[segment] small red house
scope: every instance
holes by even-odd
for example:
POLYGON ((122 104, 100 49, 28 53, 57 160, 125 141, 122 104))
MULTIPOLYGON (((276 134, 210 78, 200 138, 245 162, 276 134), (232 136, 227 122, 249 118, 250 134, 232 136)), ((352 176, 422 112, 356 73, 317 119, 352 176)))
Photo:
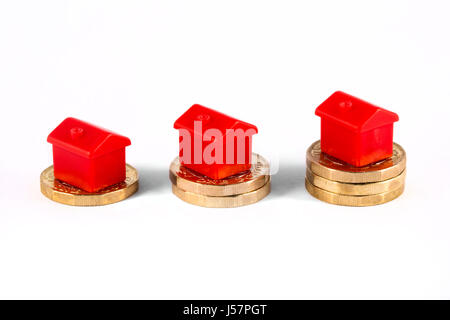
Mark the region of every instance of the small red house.
POLYGON ((125 147, 131 144, 128 138, 90 124, 74 118, 67 118, 56 128, 49 135, 47 141, 53 145, 53 151, 54 173, 55 178, 82 189, 89 192, 94 192, 125 180, 126 176, 125 147))
POLYGON ((179 130, 180 142, 180 147, 179 156, 182 165, 201 174, 213 179, 222 179, 250 169, 252 157, 252 138, 253 134, 257 133, 257 127, 251 124, 244 122, 203 106, 196 104, 190 108, 178 119, 174 122, 174 128, 179 130))
POLYGON ((387 158, 392 156, 393 148, 393 123, 399 120, 398 115, 394 113, 364 101, 343 92, 337 91, 316 108, 315 114, 321 117, 321 150, 325 153, 348 163, 354 166, 361 167, 387 158))

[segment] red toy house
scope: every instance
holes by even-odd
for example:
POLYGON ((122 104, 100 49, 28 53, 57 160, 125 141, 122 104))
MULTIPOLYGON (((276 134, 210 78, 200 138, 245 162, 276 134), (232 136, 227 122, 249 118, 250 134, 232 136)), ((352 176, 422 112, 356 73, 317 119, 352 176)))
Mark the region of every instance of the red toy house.
POLYGON ((131 144, 128 138, 90 124, 74 118, 67 118, 56 128, 49 135, 47 141, 53 145, 54 174, 55 178, 82 189, 89 192, 94 192, 114 184, 124 181, 126 177, 125 147, 131 144))
POLYGON ((393 148, 393 123, 399 120, 398 115, 394 113, 347 94, 343 92, 337 91, 316 108, 315 114, 321 117, 321 150, 325 153, 355 166, 359 167, 385 159, 392 156, 393 148))
POLYGON ((184 113, 174 124, 174 128, 179 130, 180 142, 180 147, 179 156, 182 165, 201 174, 213 179, 222 179, 250 169, 252 156, 252 135, 257 133, 257 127, 251 124, 244 122, 203 106, 195 104, 184 113), (204 154, 210 154, 212 144, 216 144, 214 149, 211 153, 215 159, 208 159, 204 154))

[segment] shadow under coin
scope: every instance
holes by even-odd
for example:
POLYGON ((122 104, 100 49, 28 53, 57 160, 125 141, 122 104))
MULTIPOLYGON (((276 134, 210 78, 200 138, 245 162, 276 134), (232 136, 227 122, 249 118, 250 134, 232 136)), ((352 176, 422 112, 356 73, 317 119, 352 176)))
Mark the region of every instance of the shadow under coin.
POLYGON ((309 195, 306 190, 304 185, 305 183, 305 176, 306 164, 298 162, 300 163, 285 163, 287 164, 280 163, 278 172, 271 177, 271 196, 276 197, 286 197, 298 199, 307 199, 309 195))
POLYGON ((149 193, 159 193, 168 192, 171 190, 171 186, 169 178, 169 172, 167 168, 152 168, 138 167, 139 181, 139 189, 136 196, 140 196, 149 193))

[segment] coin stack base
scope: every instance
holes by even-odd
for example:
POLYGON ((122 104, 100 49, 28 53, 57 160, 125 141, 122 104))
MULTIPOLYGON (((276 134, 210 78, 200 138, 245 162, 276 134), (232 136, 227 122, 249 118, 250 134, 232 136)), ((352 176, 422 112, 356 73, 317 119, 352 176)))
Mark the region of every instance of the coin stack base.
POLYGON ((402 147, 394 142, 393 147, 393 153, 392 157, 363 167, 355 167, 348 164, 321 152, 320 145, 320 141, 315 141, 307 151, 307 165, 305 183, 305 187, 310 194, 320 200, 337 205, 354 206, 370 206, 382 204, 392 200, 400 196, 404 191, 406 172, 406 154, 402 147))
POLYGON ((252 166, 249 171, 219 180, 214 180, 193 171, 181 165, 178 156, 171 164, 169 174, 172 185, 172 190, 175 195, 184 201, 199 206, 214 208, 229 208, 242 206, 252 204, 258 202, 270 193, 270 185, 269 164, 264 158, 253 153, 252 166))
POLYGON ((103 189, 96 192, 88 192, 58 180, 54 176, 53 165, 43 171, 40 177, 41 191, 47 198, 60 203, 75 206, 97 206, 111 204, 126 199, 138 190, 139 179, 137 170, 133 167, 127 164, 126 167, 126 179, 122 182, 103 189))

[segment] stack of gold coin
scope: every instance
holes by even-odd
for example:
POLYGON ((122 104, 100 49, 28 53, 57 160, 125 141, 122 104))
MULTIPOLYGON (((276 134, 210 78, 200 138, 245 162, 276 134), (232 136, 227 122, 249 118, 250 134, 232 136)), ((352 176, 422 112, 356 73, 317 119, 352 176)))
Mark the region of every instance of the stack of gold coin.
POLYGON ((351 206, 370 206, 385 203, 394 199, 401 195, 404 189, 406 172, 406 154, 402 147, 394 142, 393 147, 393 154, 390 158, 362 167, 356 167, 341 161, 322 152, 320 146, 320 141, 315 141, 307 151, 307 165, 305 183, 306 188, 311 195, 323 201, 333 204, 351 206))
POLYGON ((225 208, 235 207, 252 204, 262 199, 270 193, 270 184, 269 163, 261 155, 253 154, 252 161, 252 165, 250 170, 224 179, 216 180, 207 177, 197 173, 181 165, 178 157, 171 163, 169 175, 172 183, 172 190, 175 195, 181 199, 189 203, 204 207, 225 208))

